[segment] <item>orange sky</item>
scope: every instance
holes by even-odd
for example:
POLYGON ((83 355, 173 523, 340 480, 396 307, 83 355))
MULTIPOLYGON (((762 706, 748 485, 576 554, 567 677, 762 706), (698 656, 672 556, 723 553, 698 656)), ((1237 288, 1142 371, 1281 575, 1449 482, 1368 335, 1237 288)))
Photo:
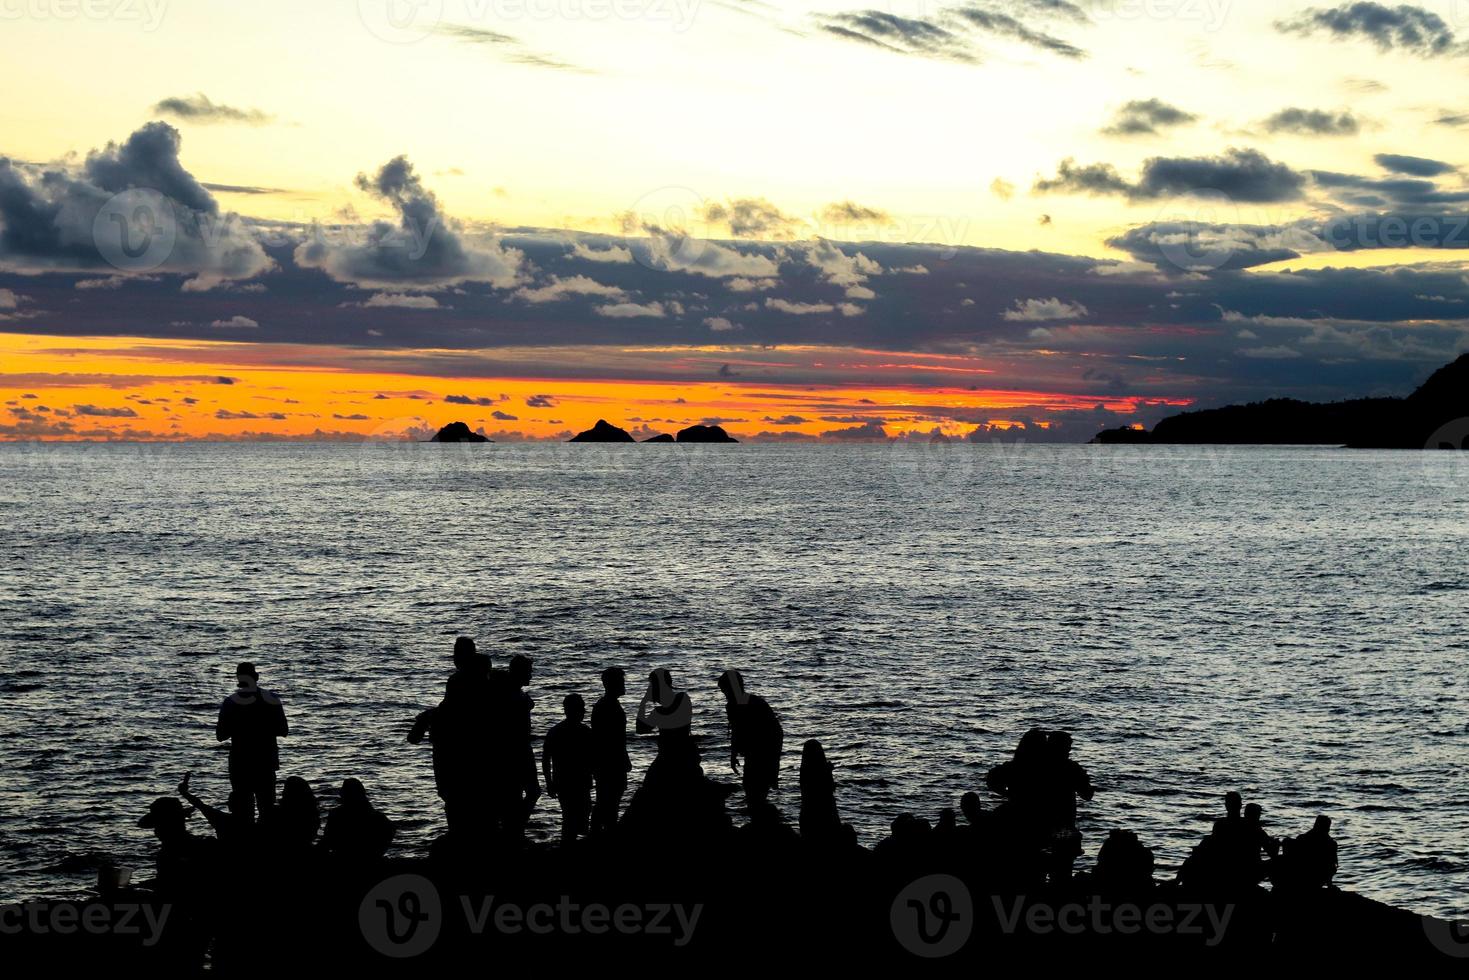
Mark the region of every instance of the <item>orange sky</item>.
MULTIPOLYGON (((1003 424, 1037 409, 1135 411, 1138 400, 984 388, 880 386, 848 387, 784 386, 739 378, 701 383, 507 377, 439 376, 391 371, 392 360, 405 352, 365 352, 384 368, 376 371, 331 366, 365 356, 362 351, 339 348, 292 348, 291 368, 278 365, 279 345, 91 337, 54 337, 0 334, 0 399, 7 412, 2 439, 223 439, 253 437, 411 438, 451 421, 463 421, 495 438, 563 438, 604 418, 643 436, 717 418, 737 437, 766 432, 817 434, 851 427, 866 419, 881 419, 888 435, 939 428, 954 435, 970 432, 976 423, 1003 424)), ((825 348, 818 358, 858 364, 874 372, 956 372, 970 379, 986 370, 970 358, 825 348)), ((753 354, 740 368, 759 367, 753 354)), ((728 353, 712 350, 713 361, 728 353)))

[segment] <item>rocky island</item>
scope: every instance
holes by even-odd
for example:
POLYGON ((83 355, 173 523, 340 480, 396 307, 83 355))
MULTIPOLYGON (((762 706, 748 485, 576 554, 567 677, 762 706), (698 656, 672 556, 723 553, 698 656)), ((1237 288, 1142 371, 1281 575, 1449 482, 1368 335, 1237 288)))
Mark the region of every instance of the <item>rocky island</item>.
POLYGON ((604 443, 632 443, 636 441, 632 435, 623 429, 612 425, 604 420, 598 420, 592 429, 584 431, 571 438, 568 442, 577 443, 597 442, 604 443))
POLYGON ((463 443, 488 443, 493 441, 484 436, 473 431, 463 421, 455 421, 444 426, 428 441, 446 443, 450 442, 463 443))
POLYGON ((736 443, 739 441, 732 437, 721 427, 717 425, 694 425, 679 431, 676 441, 680 443, 736 443))

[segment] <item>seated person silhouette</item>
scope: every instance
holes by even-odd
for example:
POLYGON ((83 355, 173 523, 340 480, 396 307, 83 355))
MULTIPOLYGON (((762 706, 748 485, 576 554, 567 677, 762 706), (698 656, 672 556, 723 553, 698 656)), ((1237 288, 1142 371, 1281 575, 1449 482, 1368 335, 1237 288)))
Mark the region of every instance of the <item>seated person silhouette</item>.
POLYGON ((279 768, 278 738, 288 736, 288 725, 281 699, 274 692, 258 687, 259 674, 253 663, 241 662, 236 669, 237 689, 221 703, 216 729, 217 741, 230 741, 229 772, 232 789, 245 793, 262 816, 274 805, 276 772, 279 768))
POLYGON ((256 837, 256 826, 251 818, 254 804, 249 794, 239 789, 231 792, 227 801, 227 809, 222 810, 205 802, 193 793, 191 788, 192 772, 187 772, 178 786, 178 795, 204 816, 214 830, 216 838, 221 844, 237 847, 251 843, 256 837))
POLYGON ((627 787, 628 774, 632 768, 627 749, 627 715, 619 700, 626 692, 625 672, 621 668, 609 667, 601 673, 604 694, 594 705, 591 715, 594 757, 593 772, 596 791, 596 798, 589 831, 595 835, 613 831, 616 827, 621 803, 627 787))
POLYGON ((298 859, 307 854, 315 844, 321 823, 318 801, 308 782, 301 777, 291 776, 284 781, 279 802, 262 826, 268 841, 281 853, 298 859))
POLYGON ((372 806, 362 782, 354 777, 343 781, 339 795, 339 803, 327 816, 322 837, 322 848, 333 858, 351 867, 374 863, 383 857, 395 833, 393 822, 372 806))
POLYGON ((1309 831, 1284 841, 1282 851, 1273 880, 1277 888, 1289 891, 1313 891, 1329 887, 1338 868, 1338 844, 1330 835, 1331 818, 1320 814, 1309 831))
POLYGON ((542 765, 547 795, 559 800, 562 813, 562 841, 569 843, 587 834, 590 815, 594 760, 596 748, 593 733, 583 722, 586 712, 584 698, 574 693, 566 696, 563 703, 565 718, 548 731, 543 742, 542 765))
POLYGON ((765 801, 778 782, 780 761, 783 743, 783 731, 778 719, 768 703, 762 697, 747 692, 741 672, 731 669, 724 672, 718 679, 718 687, 725 696, 730 738, 730 763, 732 771, 740 775, 740 758, 744 756, 745 768, 742 779, 747 806, 765 801))
POLYGON ((799 820, 801 838, 808 843, 829 846, 839 840, 842 826, 835 798, 834 767, 828 760, 822 744, 818 740, 812 739, 803 744, 799 777, 801 798, 799 820))
POLYGON ((188 829, 187 818, 193 811, 174 797, 160 797, 150 804, 148 811, 138 822, 138 827, 152 830, 160 845, 155 862, 155 877, 151 883, 152 889, 166 896, 187 898, 202 895, 217 872, 217 842, 194 836, 188 829))

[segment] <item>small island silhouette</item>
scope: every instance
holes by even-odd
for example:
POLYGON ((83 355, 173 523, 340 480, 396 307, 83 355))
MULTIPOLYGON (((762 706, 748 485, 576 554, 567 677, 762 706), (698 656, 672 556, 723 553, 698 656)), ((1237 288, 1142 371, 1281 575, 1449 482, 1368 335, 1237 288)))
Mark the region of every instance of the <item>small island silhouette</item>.
MULTIPOLYGON (((679 431, 676 437, 668 434, 658 434, 642 441, 646 443, 735 443, 739 442, 718 425, 693 425, 679 431)), ((592 429, 581 432, 567 441, 575 443, 595 442, 608 443, 632 443, 637 441, 628 431, 599 419, 592 429)))
POLYGON ((1291 399, 1273 399, 1262 402, 1184 413, 1163 419, 1151 430, 1123 428, 1102 431, 1092 441, 1099 444, 1332 445, 1369 449, 1464 449, 1469 432, 1469 353, 1436 371, 1423 385, 1406 398, 1369 398, 1321 404, 1291 399), (1453 428, 1462 419, 1463 432, 1453 428))
POLYGON ((455 421, 444 426, 428 441, 437 442, 488 443, 493 441, 485 436, 470 430, 467 424, 461 421, 455 421))

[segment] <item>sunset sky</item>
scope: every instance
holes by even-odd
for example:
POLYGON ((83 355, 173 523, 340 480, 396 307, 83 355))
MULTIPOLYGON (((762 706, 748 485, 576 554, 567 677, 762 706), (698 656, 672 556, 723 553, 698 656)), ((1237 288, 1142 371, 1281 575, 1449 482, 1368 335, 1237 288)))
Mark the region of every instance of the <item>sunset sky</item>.
POLYGON ((1341 5, 1252 0, 899 0, 884 6, 720 0, 332 0, 312 4, 202 0, 0 0, 1 84, 0 126, 0 439, 413 438, 459 419, 497 439, 563 438, 603 417, 644 436, 715 420, 743 439, 874 439, 945 434, 1084 441, 1105 425, 1150 424, 1182 408, 1286 395, 1318 400, 1406 392, 1469 345, 1469 98, 1469 0, 1341 5))

